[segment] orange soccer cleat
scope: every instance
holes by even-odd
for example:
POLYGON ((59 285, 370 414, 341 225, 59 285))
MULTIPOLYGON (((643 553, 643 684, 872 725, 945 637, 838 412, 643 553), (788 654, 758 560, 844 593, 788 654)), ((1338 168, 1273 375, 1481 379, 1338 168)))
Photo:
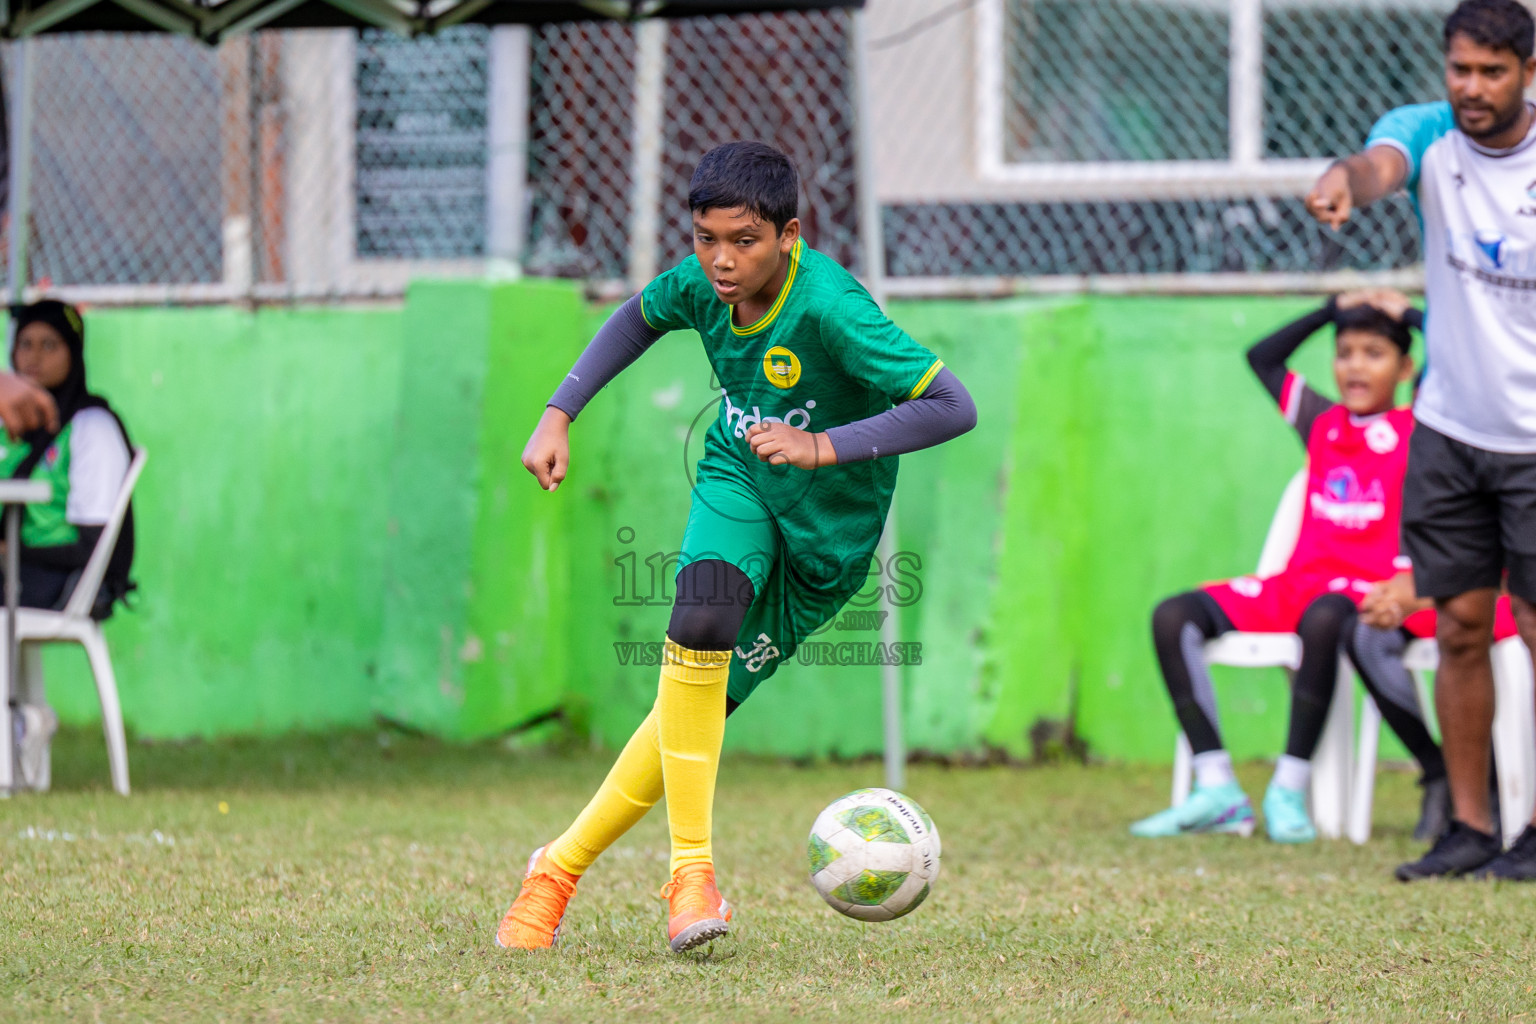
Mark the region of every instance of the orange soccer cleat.
POLYGON ((661 897, 669 900, 669 944, 672 952, 681 952, 727 934, 733 910, 717 889, 714 867, 709 864, 687 864, 677 870, 672 880, 661 889, 661 897))
POLYGON ((541 847, 530 856, 521 891, 502 921, 496 933, 496 945, 506 948, 535 949, 550 948, 558 942, 562 921, 569 902, 574 895, 578 878, 555 865, 545 854, 546 847, 541 847))

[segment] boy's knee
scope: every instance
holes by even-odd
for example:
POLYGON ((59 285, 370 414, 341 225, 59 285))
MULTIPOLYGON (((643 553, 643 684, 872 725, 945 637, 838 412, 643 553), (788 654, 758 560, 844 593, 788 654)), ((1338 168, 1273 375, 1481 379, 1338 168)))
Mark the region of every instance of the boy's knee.
POLYGON ((733 648, 746 613, 753 599, 753 589, 750 579, 735 566, 722 560, 711 559, 692 563, 678 573, 677 598, 667 630, 668 639, 687 649, 702 651, 727 651, 733 648))
POLYGON ((1191 593, 1182 593, 1164 599, 1154 608, 1151 619, 1151 627, 1155 637, 1176 641, 1184 625, 1193 622, 1195 618, 1194 598, 1191 593))
POLYGON ((1312 602, 1303 613, 1297 632, 1305 637, 1309 635, 1320 636, 1326 635, 1341 636, 1345 626, 1353 620, 1357 613, 1356 607, 1350 598, 1342 594, 1328 594, 1312 602))
POLYGON ((667 638, 685 649, 699 651, 725 651, 734 648, 742 617, 729 607, 702 605, 675 605, 667 630, 667 638))

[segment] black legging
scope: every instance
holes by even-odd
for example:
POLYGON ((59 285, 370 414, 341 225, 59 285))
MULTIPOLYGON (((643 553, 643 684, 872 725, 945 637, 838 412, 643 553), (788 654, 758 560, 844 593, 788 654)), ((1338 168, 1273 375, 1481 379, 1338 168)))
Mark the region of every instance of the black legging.
POLYGON ((1152 615, 1152 634, 1158 661, 1177 716, 1193 752, 1197 754, 1221 749, 1214 690, 1203 652, 1204 643, 1233 629, 1232 623, 1210 595, 1202 591, 1191 591, 1167 598, 1157 606, 1152 615))
MULTIPOLYGON (((755 596, 754 587, 749 577, 733 564, 720 559, 707 559, 690 563, 678 572, 677 592, 667 631, 668 638, 685 649, 700 651, 731 651, 735 646, 742 624, 755 596)), ((736 709, 739 703, 727 697, 727 716, 736 709)))
MULTIPOLYGON (((1347 654, 1388 723, 1420 765, 1426 780, 1444 776, 1443 758, 1420 715, 1414 685, 1400 658, 1407 636, 1400 630, 1378 630, 1359 622, 1355 604, 1344 594, 1327 594, 1311 602, 1297 627, 1304 652, 1294 680, 1286 754, 1309 761, 1316 751, 1337 683, 1337 657, 1341 650, 1347 654)), ((1234 628, 1215 600, 1201 590, 1173 596, 1157 606, 1152 618, 1154 646, 1176 714, 1195 754, 1221 749, 1214 691, 1203 653, 1204 643, 1234 628)))
MULTIPOLYGON (((1421 710, 1417 689, 1411 675, 1402 662, 1405 647, 1412 638, 1405 630, 1375 628, 1357 620, 1343 634, 1343 647, 1385 721, 1420 766, 1423 783, 1446 776, 1442 750, 1430 734, 1421 710)), ((1310 747, 1301 745, 1287 751, 1308 760, 1315 749, 1322 727, 1320 723, 1312 735, 1310 747)), ((1317 693, 1313 699, 1322 703, 1324 717, 1333 697, 1334 679, 1321 680, 1327 691, 1317 693)), ((1297 714, 1293 707, 1292 736, 1296 735, 1297 714)))
POLYGON ((1286 753, 1302 760, 1310 760, 1315 753, 1326 721, 1336 687, 1338 659, 1346 637, 1353 633, 1358 614, 1353 601, 1345 595, 1335 593, 1318 597, 1304 611, 1296 632, 1302 642, 1302 660, 1294 678, 1286 753))
MULTIPOLYGON (((23 557, 19 563, 19 606, 47 609, 58 609, 63 605, 67 596, 66 589, 77 571, 31 561, 23 557)), ((0 573, 0 585, 3 585, 3 573, 0 573)))

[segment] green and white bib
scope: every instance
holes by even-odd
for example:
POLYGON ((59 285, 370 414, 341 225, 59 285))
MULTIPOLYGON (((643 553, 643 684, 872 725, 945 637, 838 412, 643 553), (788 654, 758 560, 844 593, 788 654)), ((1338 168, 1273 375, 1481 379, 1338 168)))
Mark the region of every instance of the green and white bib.
MULTIPOLYGON (((23 545, 29 547, 45 547, 76 543, 79 535, 76 528, 66 520, 66 508, 69 494, 70 446, 73 423, 69 423, 58 434, 30 473, 30 479, 47 481, 53 487, 50 502, 26 505, 22 522, 21 537, 23 545)), ((31 451, 31 446, 23 441, 12 441, 0 434, 0 478, 10 478, 31 451)))

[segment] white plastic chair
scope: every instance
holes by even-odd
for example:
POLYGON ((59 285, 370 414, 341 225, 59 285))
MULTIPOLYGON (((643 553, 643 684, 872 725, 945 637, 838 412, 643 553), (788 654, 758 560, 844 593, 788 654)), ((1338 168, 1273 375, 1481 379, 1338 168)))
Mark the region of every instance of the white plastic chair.
MULTIPOLYGON (((1351 686, 1337 686, 1311 770, 1311 812, 1318 833, 1328 839, 1343 836, 1348 819, 1350 793, 1353 704, 1351 686)), ((1301 639, 1293 633, 1246 633, 1233 631, 1205 644, 1207 664, 1240 667, 1279 667, 1294 673, 1301 660, 1301 639)), ((1298 538, 1304 509, 1307 472, 1305 466, 1291 478, 1280 498, 1260 555, 1256 575, 1264 578, 1282 570, 1289 560, 1298 538)), ((1177 805, 1188 797, 1192 780, 1191 749, 1182 732, 1177 739, 1172 787, 1172 804, 1177 805)), ((1340 682, 1350 679, 1347 659, 1340 657, 1340 682)))
MULTIPOLYGON (((1536 686, 1530 654, 1520 637, 1509 637, 1493 645, 1492 657, 1495 698, 1493 749, 1498 779, 1502 835, 1508 846, 1530 820, 1536 801, 1536 686)), ((1360 732, 1350 806, 1348 837, 1359 845, 1370 837, 1375 775, 1382 717, 1369 693, 1362 704, 1360 732)), ((1438 651, 1434 640, 1415 640, 1406 649, 1403 663, 1415 675, 1420 703, 1427 722, 1433 702, 1430 696, 1430 678, 1438 664, 1438 651)))
MULTIPOLYGON (((64 609, 59 611, 21 607, 17 617, 17 637, 21 650, 17 695, 22 702, 41 704, 45 702, 40 646, 45 643, 72 642, 81 644, 88 657, 101 707, 113 789, 125 796, 130 792, 126 741, 116 682, 103 632, 91 613, 119 535, 134 488, 146 461, 144 449, 137 449, 112 507, 111 515, 64 609)), ((4 610, 0 610, 0 627, 3 627, 4 610)))

